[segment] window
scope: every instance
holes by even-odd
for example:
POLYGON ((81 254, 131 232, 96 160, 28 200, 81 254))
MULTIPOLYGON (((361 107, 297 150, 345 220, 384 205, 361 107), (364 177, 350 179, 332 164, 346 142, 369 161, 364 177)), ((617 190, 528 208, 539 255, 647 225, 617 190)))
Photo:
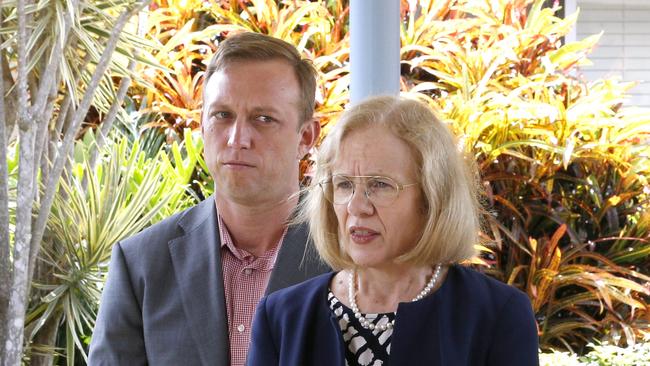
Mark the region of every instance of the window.
POLYGON ((641 83, 630 91, 631 97, 627 104, 650 108, 650 1, 646 0, 564 0, 565 14, 573 14, 577 8, 581 10, 574 33, 567 35, 567 41, 578 40, 603 31, 604 33, 599 43, 589 58, 593 62, 593 66, 586 66, 581 68, 580 72, 588 81, 604 77, 619 76, 625 81, 637 81, 641 83))

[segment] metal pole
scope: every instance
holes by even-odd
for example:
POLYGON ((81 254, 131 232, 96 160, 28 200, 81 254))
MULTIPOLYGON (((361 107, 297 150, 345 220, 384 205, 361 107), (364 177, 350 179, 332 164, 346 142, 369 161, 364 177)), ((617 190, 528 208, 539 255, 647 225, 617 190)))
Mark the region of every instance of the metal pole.
POLYGON ((350 91, 352 104, 374 95, 399 95, 400 86, 400 31, 399 22, 400 0, 350 0, 350 27, 351 45, 350 64, 351 80, 350 91))

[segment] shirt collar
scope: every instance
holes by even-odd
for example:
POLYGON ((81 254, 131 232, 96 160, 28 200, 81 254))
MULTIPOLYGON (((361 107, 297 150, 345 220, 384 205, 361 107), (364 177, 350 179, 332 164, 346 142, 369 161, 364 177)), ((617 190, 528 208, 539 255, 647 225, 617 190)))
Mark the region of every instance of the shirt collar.
POLYGON ((238 260, 244 262, 248 262, 252 264, 257 268, 261 270, 269 270, 273 269, 278 253, 287 232, 287 227, 285 226, 284 230, 278 242, 275 246, 264 253, 259 257, 254 256, 248 252, 235 246, 231 236, 221 216, 218 213, 218 226, 220 235, 222 251, 224 247, 238 260))

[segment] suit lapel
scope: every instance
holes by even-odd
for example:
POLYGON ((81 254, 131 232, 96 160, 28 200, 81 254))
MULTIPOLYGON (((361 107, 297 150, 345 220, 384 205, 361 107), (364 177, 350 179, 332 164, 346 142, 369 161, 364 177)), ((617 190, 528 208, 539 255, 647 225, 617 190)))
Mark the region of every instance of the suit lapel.
POLYGON ((304 281, 317 275, 331 270, 320 261, 316 252, 312 248, 309 242, 307 226, 303 224, 300 225, 292 225, 288 229, 276 260, 266 291, 267 295, 275 291, 304 281))
POLYGON ((213 196, 198 205, 180 220, 179 224, 184 230, 184 235, 170 241, 168 245, 182 300, 184 311, 201 359, 204 365, 220 365, 227 366, 229 362, 229 348, 228 325, 222 276, 220 252, 220 241, 217 229, 216 209, 213 196))

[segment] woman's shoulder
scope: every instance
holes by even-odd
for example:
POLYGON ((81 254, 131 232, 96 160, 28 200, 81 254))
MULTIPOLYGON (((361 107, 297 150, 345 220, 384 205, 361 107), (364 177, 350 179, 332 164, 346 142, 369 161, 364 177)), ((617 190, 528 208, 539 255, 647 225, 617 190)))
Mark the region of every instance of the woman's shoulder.
POLYGON ((529 302, 528 296, 520 290, 467 266, 455 265, 450 268, 448 276, 452 292, 466 299, 471 298, 473 303, 477 305, 482 303, 497 307, 509 302, 529 302))
POLYGON ((334 272, 329 272, 317 276, 298 284, 282 289, 276 291, 268 295, 264 300, 267 306, 276 307, 274 306, 284 307, 288 309, 296 307, 304 306, 306 302, 312 301, 321 296, 326 296, 328 285, 331 279, 336 273, 334 272))

